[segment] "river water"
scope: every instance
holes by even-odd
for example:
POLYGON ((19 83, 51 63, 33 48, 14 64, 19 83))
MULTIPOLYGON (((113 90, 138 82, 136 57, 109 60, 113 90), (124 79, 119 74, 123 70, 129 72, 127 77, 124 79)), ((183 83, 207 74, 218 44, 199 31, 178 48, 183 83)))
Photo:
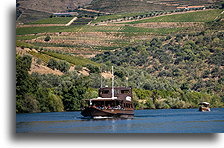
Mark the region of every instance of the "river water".
POLYGON ((83 119, 79 111, 75 112, 64 112, 40 113, 16 114, 16 132, 19 133, 224 133, 224 108, 212 108, 210 112, 199 112, 198 109, 171 109, 149 110, 136 110, 135 115, 133 119, 83 119))

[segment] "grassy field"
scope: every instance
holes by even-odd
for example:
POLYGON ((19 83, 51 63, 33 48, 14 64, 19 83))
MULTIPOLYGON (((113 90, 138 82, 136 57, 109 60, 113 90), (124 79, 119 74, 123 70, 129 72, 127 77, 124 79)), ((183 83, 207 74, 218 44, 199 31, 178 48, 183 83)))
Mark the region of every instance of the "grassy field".
POLYGON ((222 11, 223 10, 219 10, 215 9, 217 10, 212 10, 202 11, 186 13, 181 14, 177 14, 162 16, 147 19, 131 22, 125 23, 128 24, 144 23, 151 22, 204 22, 213 21, 222 11))
POLYGON ((33 46, 32 45, 28 43, 21 41, 16 40, 16 46, 19 47, 25 47, 29 48, 33 46))
POLYGON ((48 27, 26 27, 16 28, 16 35, 23 35, 30 34, 45 33, 50 32, 48 33, 61 32, 75 32, 81 28, 78 26, 50 26, 48 27))
POLYGON ((69 22, 73 17, 55 17, 51 18, 48 18, 42 19, 29 23, 30 24, 65 24, 69 22))
POLYGON ((45 54, 58 59, 64 60, 72 64, 77 65, 85 66, 87 64, 92 64, 96 66, 100 66, 100 64, 94 62, 86 58, 81 57, 77 56, 66 55, 53 52, 42 52, 45 54))
POLYGON ((57 59, 46 54, 42 54, 38 52, 39 53, 31 51, 28 53, 39 59, 40 59, 45 63, 49 63, 47 62, 51 59, 57 59))
POLYGON ((26 36, 18 36, 17 35, 16 40, 30 40, 34 39, 38 37, 40 37, 40 35, 28 35, 26 36))

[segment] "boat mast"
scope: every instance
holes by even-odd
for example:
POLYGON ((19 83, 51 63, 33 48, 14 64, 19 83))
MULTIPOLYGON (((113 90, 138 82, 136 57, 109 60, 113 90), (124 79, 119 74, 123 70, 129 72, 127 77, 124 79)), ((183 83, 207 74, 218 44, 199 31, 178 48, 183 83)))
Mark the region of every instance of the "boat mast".
POLYGON ((102 88, 102 66, 101 68, 101 75, 100 73, 101 77, 101 81, 100 88, 102 88))
POLYGON ((112 65, 112 98, 114 98, 114 70, 112 65))

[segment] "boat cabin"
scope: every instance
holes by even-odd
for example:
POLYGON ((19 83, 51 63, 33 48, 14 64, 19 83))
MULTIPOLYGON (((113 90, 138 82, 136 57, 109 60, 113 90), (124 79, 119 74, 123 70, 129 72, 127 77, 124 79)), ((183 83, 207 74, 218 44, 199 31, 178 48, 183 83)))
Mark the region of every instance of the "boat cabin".
POLYGON ((98 96, 100 97, 94 99, 90 99, 90 106, 96 107, 100 109, 123 109, 134 108, 134 107, 131 101, 132 95, 132 89, 130 88, 118 87, 120 88, 114 88, 114 97, 112 94, 112 88, 106 87, 104 88, 100 88, 98 92, 98 96))
MULTIPOLYGON (((127 99, 127 97, 132 97, 132 89, 130 88, 118 87, 120 88, 114 88, 114 97, 116 97, 123 100, 127 99)), ((98 96, 102 98, 112 98, 112 88, 106 87, 104 88, 100 88, 98 92, 98 96)))
POLYGON ((210 111, 210 104, 207 102, 202 102, 200 103, 199 104, 199 111, 203 111, 202 112, 206 111, 210 111))

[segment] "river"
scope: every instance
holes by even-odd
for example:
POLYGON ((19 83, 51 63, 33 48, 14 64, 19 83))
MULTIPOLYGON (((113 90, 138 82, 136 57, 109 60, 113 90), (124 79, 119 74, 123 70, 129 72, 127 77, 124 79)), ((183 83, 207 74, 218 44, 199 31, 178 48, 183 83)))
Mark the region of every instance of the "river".
POLYGON ((136 110, 135 115, 133 119, 83 119, 79 111, 73 112, 62 112, 40 113, 36 113, 16 114, 16 132, 19 133, 224 133, 224 108, 212 108, 210 112, 199 112, 198 109, 170 109, 148 110, 136 110))

